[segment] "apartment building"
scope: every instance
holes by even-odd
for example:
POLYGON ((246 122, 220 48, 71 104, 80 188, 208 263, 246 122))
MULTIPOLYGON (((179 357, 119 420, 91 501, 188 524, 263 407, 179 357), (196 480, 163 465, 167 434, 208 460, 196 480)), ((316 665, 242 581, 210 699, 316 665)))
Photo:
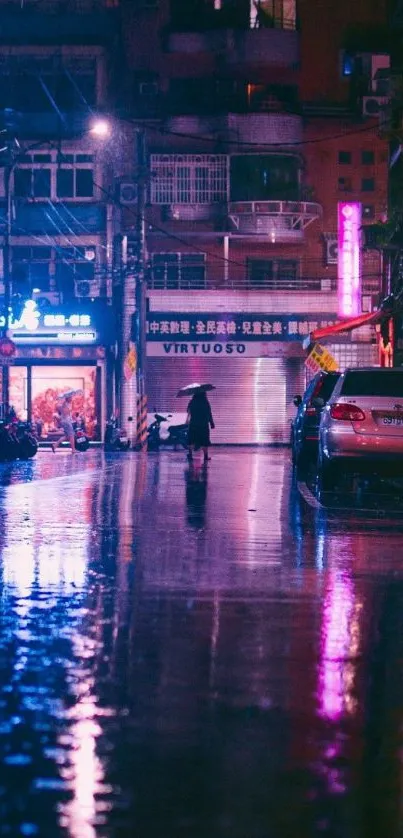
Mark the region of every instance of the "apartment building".
POLYGON ((11 334, 17 345, 17 358, 10 371, 10 400, 20 414, 30 416, 41 424, 44 435, 52 433, 54 406, 57 395, 69 388, 83 391, 76 405, 85 416, 91 433, 99 435, 112 394, 107 394, 108 370, 115 364, 110 348, 114 341, 111 312, 112 282, 113 203, 109 200, 106 150, 90 133, 90 116, 107 107, 113 70, 112 58, 118 35, 117 9, 105 0, 9 0, 0 2, 0 115, 3 143, 1 158, 0 196, 3 243, 9 222, 9 265, 12 287, 11 334))
MULTIPOLYGON (((9 201, 4 177, 0 187, 3 220, 11 219, 10 264, 16 308, 25 298, 35 302, 39 329, 33 337, 20 318, 14 317, 18 356, 10 377, 14 404, 51 427, 50 408, 43 405, 68 384, 83 390, 85 411, 99 429, 119 387, 120 361, 115 352, 121 289, 120 239, 124 235, 136 250, 138 192, 133 127, 145 129, 149 154, 146 229, 148 257, 147 387, 150 408, 174 410, 179 386, 191 380, 209 380, 218 387, 214 397, 218 442, 281 443, 288 440, 293 395, 303 389, 306 377, 302 341, 313 328, 337 320, 337 206, 340 201, 361 203, 363 225, 386 212, 388 152, 381 126, 389 88, 384 4, 323 2, 316 10, 305 0, 114 0, 0 0, 0 83, 2 125, 7 142, 16 138, 20 144, 11 165, 3 158, 4 173, 9 169, 9 201), (89 134, 89 119, 104 112, 117 127, 113 139, 105 144, 89 134)), ((376 360, 373 332, 363 330, 331 347, 341 362, 366 363, 376 360)), ((362 307, 369 309, 380 295, 380 269, 377 251, 362 254, 362 307)))
MULTIPOLYGON (((305 380, 303 339, 316 325, 333 323, 337 318, 337 202, 362 201, 364 223, 386 210, 387 145, 378 132, 389 57, 371 51, 366 31, 379 24, 384 10, 371 17, 363 5, 337 4, 337 16, 330 1, 321 4, 320 29, 311 4, 289 0, 263 0, 259 2, 220 0, 140 0, 123 4, 125 49, 127 68, 123 93, 132 111, 146 127, 150 157, 150 182, 147 227, 149 293, 147 387, 151 405, 173 410, 178 386, 192 380, 210 381, 218 387, 214 399, 217 421, 216 441, 271 443, 288 441, 292 396, 303 389, 305 380)), ((332 348, 342 362, 362 363, 374 360, 373 336, 369 331, 332 348)), ((364 257, 364 306, 370 306, 379 291, 379 266, 376 252, 364 257)), ((133 215, 123 215, 123 227, 130 231, 133 215)))

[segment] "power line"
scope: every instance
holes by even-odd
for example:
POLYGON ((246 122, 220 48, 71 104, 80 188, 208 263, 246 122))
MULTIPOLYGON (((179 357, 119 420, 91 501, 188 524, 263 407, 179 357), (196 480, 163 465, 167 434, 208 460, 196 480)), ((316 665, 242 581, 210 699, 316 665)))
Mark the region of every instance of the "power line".
MULTIPOLYGON (((338 139, 342 139, 351 136, 368 133, 378 129, 378 125, 365 126, 348 131, 341 132, 337 134, 329 135, 297 141, 292 143, 287 142, 269 143, 271 144, 250 142, 213 137, 174 131, 165 128, 161 126, 154 126, 147 123, 143 126, 145 130, 157 132, 165 136, 170 136, 204 142, 216 145, 232 146, 250 148, 257 148, 260 150, 270 150, 274 148, 280 148, 292 150, 293 148, 326 142, 331 142, 338 139)), ((122 118, 123 121, 127 121, 137 126, 141 120, 122 118)), ((168 149, 165 153, 169 154, 168 149)))
MULTIPOLYGON (((47 233, 43 234, 47 238, 32 234, 28 229, 14 225, 14 229, 16 229, 22 234, 38 242, 40 245, 52 247, 56 252, 63 253, 62 249, 54 243, 54 239, 47 233)), ((363 273, 362 278, 364 279, 379 278, 379 272, 374 273, 363 273)), ((310 277, 305 275, 300 278, 303 279, 310 279, 317 280, 321 278, 314 276, 310 277)), ((95 274, 104 275, 107 273, 107 268, 101 269, 95 274)), ((233 262, 238 266, 245 268, 245 263, 233 262)), ((0 221, 5 221, 5 216, 0 216, 0 221)), ((54 222, 53 226, 58 230, 57 226, 54 222)), ((70 263, 62 259, 68 266, 70 263)), ((205 255, 206 251, 200 251, 205 255)), ((75 250, 74 245, 70 244, 75 250)), ((208 252, 206 255, 210 255, 208 252)), ((321 260, 317 260, 319 263, 321 260)), ((62 234, 65 239, 66 237, 62 234)))

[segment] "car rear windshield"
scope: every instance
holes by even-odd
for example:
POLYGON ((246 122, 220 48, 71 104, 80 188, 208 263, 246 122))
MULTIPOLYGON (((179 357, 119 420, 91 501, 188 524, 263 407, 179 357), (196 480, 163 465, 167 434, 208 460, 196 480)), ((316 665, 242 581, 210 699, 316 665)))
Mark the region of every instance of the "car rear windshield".
POLYGON ((337 374, 330 374, 323 377, 321 384, 320 390, 318 394, 326 403, 332 394, 338 380, 340 376, 337 374))
POLYGON ((390 397, 403 398, 403 371, 396 371, 375 370, 371 371, 360 371, 347 373, 344 379, 341 391, 341 395, 346 396, 361 396, 390 397))

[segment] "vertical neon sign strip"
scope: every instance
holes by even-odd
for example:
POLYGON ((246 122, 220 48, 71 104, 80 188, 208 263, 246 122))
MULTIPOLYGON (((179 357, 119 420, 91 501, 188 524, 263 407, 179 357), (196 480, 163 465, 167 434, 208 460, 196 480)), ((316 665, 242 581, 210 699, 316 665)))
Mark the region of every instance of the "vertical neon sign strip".
POLYGON ((355 317, 361 313, 361 258, 360 239, 361 217, 361 203, 356 202, 352 203, 340 202, 338 207, 338 317, 355 317))

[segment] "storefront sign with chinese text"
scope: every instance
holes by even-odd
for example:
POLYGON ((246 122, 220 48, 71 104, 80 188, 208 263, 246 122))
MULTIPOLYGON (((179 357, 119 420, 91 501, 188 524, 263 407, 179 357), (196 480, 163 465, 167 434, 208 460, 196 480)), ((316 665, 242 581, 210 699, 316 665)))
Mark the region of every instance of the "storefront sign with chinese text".
POLYGON ((319 344, 315 344, 312 350, 304 363, 311 372, 316 373, 322 370, 327 372, 336 371, 338 370, 338 363, 332 354, 326 349, 319 344))
POLYGON ((135 345, 131 343, 128 351, 124 361, 124 378, 128 381, 132 378, 135 373, 137 366, 137 353, 135 345))
MULTIPOLYGON (((99 343, 103 339, 105 331, 105 342, 110 341, 111 324, 112 320, 110 307, 101 308, 96 306, 92 312, 84 311, 41 311, 33 300, 28 300, 18 317, 10 313, 8 335, 17 345, 62 344, 79 345, 99 343)), ((0 319, 0 328, 4 328, 5 320, 4 314, 0 319)))
POLYGON ((320 315, 306 314, 286 315, 242 313, 233 314, 215 313, 174 313, 150 312, 147 321, 147 342, 179 343, 212 342, 219 344, 231 344, 236 345, 251 341, 261 342, 290 341, 300 341, 314 330, 333 324, 336 320, 336 315, 320 315))

